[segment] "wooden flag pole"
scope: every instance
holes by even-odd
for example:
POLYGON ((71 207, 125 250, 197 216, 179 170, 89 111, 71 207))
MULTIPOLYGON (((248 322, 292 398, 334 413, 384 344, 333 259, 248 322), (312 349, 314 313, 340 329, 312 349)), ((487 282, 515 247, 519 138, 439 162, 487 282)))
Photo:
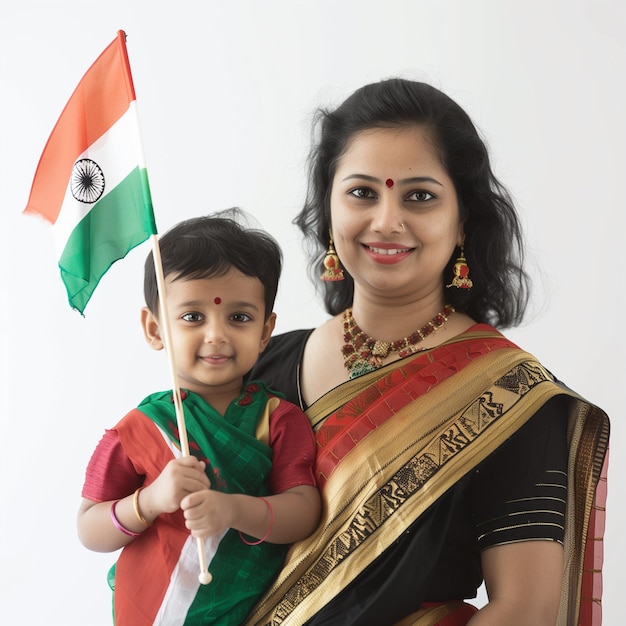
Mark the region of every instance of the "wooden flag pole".
MULTIPOLYGON (((165 282, 158 238, 158 234, 151 234, 152 248, 158 292, 160 315, 160 328, 169 364, 180 445, 183 458, 190 455, 188 440, 181 395, 172 347, 171 327, 167 313, 167 307, 165 295, 165 282)), ((197 543, 200 568, 199 580, 201 584, 210 584, 212 577, 208 570, 204 546, 204 539, 199 537, 197 543)), ((126 46, 126 33, 120 29, 118 34, 123 50, 128 72, 128 76, 134 92, 134 88, 126 46)), ((151 196, 146 174, 143 182, 144 200, 153 212, 151 196)), ((139 132, 139 144, 142 167, 145 162, 143 147, 141 137, 141 132, 139 132)), ((135 107, 134 111, 137 128, 141 128, 137 110, 135 107)))
MULTIPOLYGON (((160 321, 159 325, 168 359, 173 390, 173 395, 182 456, 190 456, 189 446, 181 395, 173 351, 171 329, 167 312, 167 305, 165 295, 165 283, 158 239, 157 235, 153 233, 152 237, 154 264, 158 290, 160 313, 160 321)), ((207 568, 203 537, 197 537, 197 543, 200 569, 199 580, 201 584, 209 584, 213 578, 207 568)))

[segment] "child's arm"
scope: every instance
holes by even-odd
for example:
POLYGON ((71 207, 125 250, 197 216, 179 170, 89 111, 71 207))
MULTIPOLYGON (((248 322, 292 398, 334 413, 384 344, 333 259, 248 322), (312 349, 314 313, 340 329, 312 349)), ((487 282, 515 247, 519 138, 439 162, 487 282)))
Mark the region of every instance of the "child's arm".
POLYGON ((287 490, 279 494, 268 496, 264 499, 241 494, 228 494, 211 490, 205 490, 187 495, 181 502, 187 525, 194 537, 206 537, 220 533, 229 528, 233 528, 253 538, 262 539, 272 543, 291 543, 309 536, 318 524, 321 506, 318 488, 307 485, 300 485, 287 490))
MULTIPOLYGON (((83 498, 79 511, 77 524, 79 537, 84 546, 94 551, 109 552, 117 550, 136 538, 133 534, 128 534, 119 529, 118 525, 132 533, 141 534, 147 527, 139 518, 136 512, 132 494, 118 500, 115 509, 116 526, 111 513, 113 501, 99 502, 83 498)), ((181 500, 188 494, 209 488, 210 482, 204 471, 205 464, 192 456, 171 460, 156 480, 139 492, 137 504, 141 515, 149 525, 162 513, 170 513, 179 509, 181 500)))

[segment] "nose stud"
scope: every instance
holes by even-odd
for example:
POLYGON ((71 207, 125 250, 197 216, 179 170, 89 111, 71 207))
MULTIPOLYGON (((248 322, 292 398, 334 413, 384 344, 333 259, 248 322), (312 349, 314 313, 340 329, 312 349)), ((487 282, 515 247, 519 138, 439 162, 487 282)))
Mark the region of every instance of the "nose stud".
POLYGON ((401 233, 402 234, 404 234, 405 230, 405 226, 404 223, 400 223, 401 233))

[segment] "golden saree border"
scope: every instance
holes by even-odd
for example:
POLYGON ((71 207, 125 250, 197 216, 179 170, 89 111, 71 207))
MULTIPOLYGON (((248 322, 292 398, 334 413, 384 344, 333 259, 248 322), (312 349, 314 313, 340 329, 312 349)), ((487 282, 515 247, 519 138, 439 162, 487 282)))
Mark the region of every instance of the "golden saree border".
POLYGON ((267 401, 266 405, 257 425, 255 434, 255 438, 270 447, 270 426, 269 428, 270 417, 273 412, 280 404, 280 399, 275 396, 270 396, 267 401))
MULTIPOLYGON (((348 585, 380 555, 446 491, 514 433, 550 398, 563 393, 582 402, 574 393, 557 384, 548 371, 531 356, 504 339, 496 330, 464 333, 461 338, 412 359, 400 361, 341 386, 325 396, 307 412, 318 434, 322 434, 323 450, 333 449, 331 464, 322 468, 324 510, 321 524, 311 537, 292 546, 282 572, 248 619, 247 624, 303 624, 348 585), (468 358, 450 359, 450 354, 460 349, 468 358), (387 419, 381 419, 381 408, 390 409, 387 419), (404 392, 409 401, 398 401, 404 392), (363 422, 363 415, 371 417, 370 423, 363 422), (441 377, 441 364, 447 373, 441 377), (329 433, 324 431, 330 421, 329 433)), ((588 472, 582 472, 578 482, 591 488, 598 455, 589 454, 588 472)), ((582 432, 575 440, 590 452, 596 448, 582 432)), ((571 537, 579 540, 586 524, 581 519, 571 537)), ((569 587, 580 590, 579 575, 571 575, 569 587)), ((579 512, 584 519, 586 509, 583 505, 579 512)))
POLYGON ((601 603, 602 591, 602 571, 604 552, 603 544, 606 512, 605 506, 607 493, 608 448, 600 478, 598 482, 587 534, 587 545, 582 566, 583 570, 583 577, 580 601, 579 626, 588 626, 602 623, 602 607, 601 603))
MULTIPOLYGON (((310 417, 314 425, 318 447, 316 466, 318 483, 322 488, 328 478, 347 453, 387 421, 395 417, 400 410, 457 374, 472 362, 486 354, 505 348, 518 348, 498 333, 475 331, 467 334, 465 340, 446 343, 433 350, 422 353, 415 358, 397 362, 369 375, 355 379, 351 384, 342 385, 334 392, 325 396, 323 400, 310 408, 310 417), (338 394, 341 398, 339 405, 332 405, 333 400, 338 394), (322 410, 322 422, 317 418, 322 410)), ((478 325, 473 328, 491 329, 487 326, 478 325)))
POLYGON ((606 489, 606 474, 608 457, 609 425, 608 418, 602 410, 584 402, 572 402, 569 427, 570 449, 568 472, 568 498, 564 545, 565 569, 558 625, 598 626, 602 623, 601 600, 602 586, 601 577, 606 489))

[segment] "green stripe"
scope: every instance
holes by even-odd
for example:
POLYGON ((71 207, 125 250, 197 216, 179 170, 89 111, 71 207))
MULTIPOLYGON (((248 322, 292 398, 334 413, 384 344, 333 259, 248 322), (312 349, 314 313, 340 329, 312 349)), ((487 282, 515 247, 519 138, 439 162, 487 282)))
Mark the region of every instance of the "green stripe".
POLYGON ((117 186, 95 204, 90 211, 75 228, 69 238, 59 261, 61 276, 66 288, 70 305, 82 313, 101 278, 114 262, 124 257, 132 249, 144 241, 152 234, 157 234, 146 170, 137 167, 117 186))

